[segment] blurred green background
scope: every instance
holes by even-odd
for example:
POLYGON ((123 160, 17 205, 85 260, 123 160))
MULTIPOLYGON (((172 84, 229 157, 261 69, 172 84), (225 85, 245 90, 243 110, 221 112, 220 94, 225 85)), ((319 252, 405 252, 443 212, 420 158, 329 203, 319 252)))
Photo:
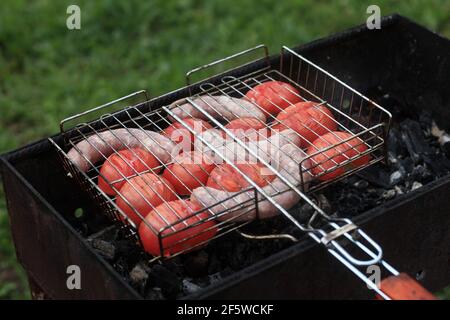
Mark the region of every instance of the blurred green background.
MULTIPOLYGON (((203 1, 130 1, 98 0, 94 1, 2 0, 0 4, 0 153, 57 132, 59 119, 143 88, 150 90, 151 95, 157 95, 184 85, 184 73, 191 68, 261 43, 267 44, 272 52, 279 52, 281 45, 298 45, 365 22, 367 18, 366 9, 369 4, 380 5, 382 15, 398 12, 450 38, 450 0, 373 1, 345 0, 332 1, 314 0, 203 1), (70 31, 66 27, 66 9, 69 4, 77 4, 81 9, 81 30, 70 31)), ((23 271, 16 262, 10 235, 3 191, 0 186, 0 299, 30 298, 23 271)))

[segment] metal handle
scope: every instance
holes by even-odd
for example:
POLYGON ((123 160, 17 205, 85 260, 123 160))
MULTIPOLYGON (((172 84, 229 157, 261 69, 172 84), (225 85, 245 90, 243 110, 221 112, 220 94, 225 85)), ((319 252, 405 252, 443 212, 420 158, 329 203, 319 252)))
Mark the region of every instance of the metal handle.
POLYGON ((148 95, 146 90, 141 90, 132 93, 128 95, 122 97, 106 103, 102 105, 98 106, 95 107, 80 113, 76 114, 64 119, 60 122, 60 132, 63 133, 65 132, 64 125, 68 122, 81 117, 87 115, 91 113, 111 106, 119 102, 121 102, 135 97, 142 94, 146 97, 144 101, 148 101, 149 99, 148 95))
MULTIPOLYGON (((203 70, 210 68, 217 65, 234 59, 248 54, 258 50, 263 49, 265 54, 260 58, 265 58, 267 63, 267 67, 270 67, 269 54, 267 46, 263 44, 261 44, 251 48, 247 49, 229 56, 198 67, 191 70, 186 73, 186 82, 187 86, 191 86, 191 76, 196 73, 203 70)), ((215 76, 222 74, 241 67, 242 66, 238 66, 214 75, 215 76)), ((201 80, 209 80, 211 77, 201 80)), ((256 60, 247 62, 250 63, 256 61, 256 60)))

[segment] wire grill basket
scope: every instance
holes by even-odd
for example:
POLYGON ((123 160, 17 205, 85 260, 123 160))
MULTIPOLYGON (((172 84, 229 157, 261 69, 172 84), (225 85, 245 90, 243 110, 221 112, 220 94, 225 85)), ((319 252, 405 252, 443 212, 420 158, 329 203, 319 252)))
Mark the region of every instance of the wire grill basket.
MULTIPOLYGON (((60 123, 65 145, 60 145, 51 139, 59 154, 66 171, 112 220, 117 221, 127 233, 138 241, 142 240, 137 233, 140 224, 145 224, 158 242, 158 252, 151 252, 157 258, 174 256, 205 245, 213 239, 240 228, 254 220, 247 217, 259 218, 261 204, 265 202, 283 214, 301 229, 309 233, 316 241, 333 246, 330 250, 358 266, 380 261, 382 249, 347 219, 333 219, 320 209, 310 198, 314 192, 365 167, 385 159, 385 137, 389 127, 391 115, 381 107, 307 59, 289 48, 283 46, 278 68, 272 67, 266 46, 259 46, 193 70, 187 74, 188 86, 194 74, 217 65, 257 51, 263 51, 263 67, 242 76, 232 76, 229 72, 201 81, 198 92, 181 101, 153 110, 146 93, 141 91, 66 119, 60 123), (131 182, 147 173, 157 174, 166 170, 176 177, 174 165, 183 165, 177 156, 172 156, 169 161, 164 161, 144 142, 141 148, 153 155, 159 162, 159 166, 148 166, 129 145, 129 140, 122 140, 125 134, 132 140, 152 139, 152 145, 164 146, 147 132, 162 132, 175 121, 180 122, 180 128, 195 136, 195 141, 232 168, 244 178, 246 185, 226 198, 215 198, 215 194, 210 194, 212 201, 198 210, 188 210, 187 214, 181 215, 169 205, 170 217, 159 213, 158 206, 167 204, 153 184, 141 179, 153 197, 161 198, 157 205, 144 191, 131 182), (294 131, 293 140, 298 139, 310 145, 308 154, 300 158, 286 155, 298 168, 298 177, 272 164, 270 151, 265 150, 262 155, 252 148, 252 143, 271 139, 262 133, 294 129, 286 122, 282 121, 274 114, 265 113, 262 130, 257 132, 255 139, 245 135, 238 135, 228 129, 231 119, 241 117, 233 112, 225 114, 226 107, 216 98, 231 99, 243 110, 255 104, 244 97, 257 86, 270 81, 280 81, 290 84, 296 90, 288 89, 300 101, 314 101, 312 108, 331 125, 325 126, 317 121, 306 124, 301 132, 294 131), (192 128, 185 118, 200 116, 214 128, 221 130, 234 147, 238 147, 240 151, 230 152, 244 162, 251 158, 268 171, 271 179, 264 182, 265 187, 256 184, 246 172, 225 154, 229 143, 217 147, 192 128), (112 165, 121 176, 117 180, 109 181, 100 170, 112 152, 128 165, 133 166, 118 151, 128 149, 145 167, 124 176, 119 169, 112 165), (300 199, 311 203, 317 211, 306 225, 298 223, 277 200, 279 195, 294 192, 300 199), (133 191, 162 224, 156 227, 145 219, 146 213, 140 211, 119 191, 118 183, 128 183, 133 191), (343 235, 353 242, 371 257, 366 261, 354 259, 334 240, 343 235), (314 141, 325 135, 333 138, 333 143, 324 148, 315 147, 310 136, 301 135, 306 131, 316 132, 314 141), (69 155, 71 149, 75 150, 89 166, 85 171, 74 164, 69 155), (141 96, 141 102, 127 105, 118 112, 106 113, 105 109, 141 96), (94 162, 78 147, 81 141, 87 141, 99 159, 94 162), (356 230, 374 250, 370 250, 355 239, 349 233, 356 230), (99 178, 105 180, 114 193, 111 197, 98 184, 99 178), (95 113, 102 113, 95 121, 81 122, 82 117, 95 113), (119 198, 132 210, 127 212, 116 204, 119 198), (76 126, 69 129, 65 128, 69 122, 76 122, 76 126), (335 134, 336 131, 347 133, 344 138, 335 134), (319 227, 314 223, 318 220, 325 221, 319 227), (138 218, 130 220, 130 212, 138 218), (115 144, 110 144, 111 137, 115 138, 115 144), (212 112, 204 110, 206 104, 212 112), (280 183, 275 185, 277 178, 280 183)), ((161 180, 174 196, 172 200, 184 201, 186 197, 177 194, 171 185, 161 180)), ((207 187, 206 183, 194 174, 187 172, 199 187, 207 187)), ((272 103, 281 115, 285 108, 272 103)), ((283 97, 279 97, 280 101, 293 105, 283 97)), ((211 174, 200 167, 205 175, 211 174)))

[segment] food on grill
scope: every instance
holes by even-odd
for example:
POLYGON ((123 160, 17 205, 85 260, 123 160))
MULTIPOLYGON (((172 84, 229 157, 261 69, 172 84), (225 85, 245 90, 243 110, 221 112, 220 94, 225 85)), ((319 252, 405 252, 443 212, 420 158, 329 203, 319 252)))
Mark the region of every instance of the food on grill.
POLYGON ((318 137, 328 132, 337 130, 337 124, 330 110, 326 107, 322 105, 309 106, 302 103, 286 109, 285 112, 281 112, 277 117, 277 119, 272 127, 275 130, 282 130, 286 128, 290 128, 298 133, 302 139, 301 143, 301 147, 307 147, 318 137))
POLYGON ((186 250, 190 251, 196 246, 200 247, 204 243, 205 243, 215 236, 217 229, 213 220, 204 222, 209 216, 207 212, 201 212, 191 217, 188 217, 202 209, 199 205, 187 200, 176 200, 161 204, 149 213, 146 217, 144 222, 140 224, 138 232, 145 251, 152 255, 157 256, 161 254, 159 238, 157 233, 161 232, 163 255, 167 257, 186 250), (161 230, 169 226, 169 229, 161 230), (185 220, 181 219, 188 218, 185 220))
POLYGON ((104 192, 109 195, 115 195, 117 190, 119 190, 125 182, 127 178, 131 177, 145 171, 152 171, 157 173, 160 169, 158 160, 150 153, 140 148, 132 148, 130 149, 124 149, 110 155, 103 164, 100 170, 100 174, 98 178, 98 187, 104 192), (112 185, 116 190, 111 187, 112 185))
POLYGON ((273 159, 277 159, 275 153, 279 152, 280 148, 287 144, 300 145, 301 140, 298 134, 294 131, 289 129, 279 132, 275 131, 270 133, 268 138, 263 140, 251 140, 245 141, 245 148, 236 141, 224 138, 224 132, 217 129, 210 129, 198 135, 198 136, 194 143, 194 148, 196 151, 204 153, 217 160, 228 159, 233 162, 238 161, 257 163, 260 157, 266 161, 270 161, 273 159), (256 156, 250 153, 247 149, 250 149, 256 156))
POLYGON ((129 179, 122 187, 116 199, 117 206, 135 223, 136 227, 138 226, 149 212, 159 205, 164 202, 175 200, 177 199, 173 186, 164 178, 152 173, 146 173, 129 179))
POLYGON ((206 183, 210 172, 212 171, 215 166, 212 159, 206 155, 196 151, 188 151, 177 156, 173 159, 173 163, 169 164, 163 173, 163 176, 173 185, 176 192, 181 195, 189 195, 193 189, 206 183))
POLYGON ((83 172, 88 171, 94 164, 103 159, 103 160, 113 153, 126 148, 141 148, 150 152, 156 157, 159 162, 166 163, 171 160, 171 153, 175 145, 171 140, 156 132, 141 129, 131 128, 121 128, 100 132, 92 135, 76 144, 67 154, 70 161, 83 172))
MULTIPOLYGON (((244 178, 245 177, 229 164, 225 163, 219 166, 218 166, 211 171, 210 176, 207 182, 206 186, 220 190, 235 192, 246 188, 252 185, 244 178)), ((234 165, 240 170, 249 178, 261 187, 265 186, 273 180, 276 176, 267 168, 260 164, 252 164, 246 163, 240 164, 238 163, 234 165)))
MULTIPOLYGON (((191 201, 201 204, 204 207, 210 207, 209 211, 218 216, 218 220, 242 221, 254 219, 256 215, 254 203, 255 192, 250 191, 239 194, 236 192, 224 191, 209 187, 199 187, 194 190, 191 195, 191 201)), ((310 165, 309 160, 302 161, 306 157, 306 153, 293 144, 287 144, 280 148, 276 164, 272 165, 285 179, 296 186, 303 183, 306 189, 311 178, 309 171, 310 165), (303 182, 300 175, 300 163, 303 167, 303 182)), ((300 196, 294 191, 278 177, 277 177, 268 184, 262 188, 265 193, 270 196, 282 207, 286 209, 290 209, 300 200, 300 196)), ((258 204, 258 217, 262 219, 273 217, 278 214, 279 210, 265 199, 261 194, 257 199, 261 200, 258 204)))
POLYGON ((199 107, 208 113, 214 118, 220 121, 222 120, 231 121, 235 119, 246 117, 254 117, 266 123, 266 116, 256 105, 246 100, 223 95, 215 96, 204 95, 197 97, 191 99, 196 106, 190 103, 184 98, 172 103, 169 108, 175 115, 182 119, 188 117, 192 117, 208 121, 210 119, 198 109, 199 107))
MULTIPOLYGON (((182 151, 188 151, 192 150, 194 138, 194 134, 181 123, 179 122, 175 122, 161 132, 176 144, 182 144, 182 151)), ((207 122, 203 120, 194 118, 185 118, 181 120, 197 134, 213 127, 207 122)))
POLYGON ((359 156, 368 149, 364 142, 359 138, 348 132, 334 131, 336 132, 330 132, 318 138, 312 143, 307 152, 311 161, 312 173, 322 181, 333 179, 343 174, 347 171, 367 164, 371 160, 370 155, 366 155, 354 160, 350 160, 359 156), (321 152, 320 151, 330 147, 332 148, 321 152), (347 139, 351 139, 344 143, 342 142, 347 139), (343 166, 336 168, 339 165, 343 166), (318 152, 318 154, 313 155, 318 152))
POLYGON ((279 81, 269 81, 260 84, 251 89, 246 93, 246 97, 251 101, 252 101, 268 114, 275 115, 286 108, 301 101, 300 92, 290 84, 279 81))
POLYGON ((235 137, 242 139, 245 141, 250 140, 261 140, 266 138, 269 136, 270 132, 265 123, 256 118, 250 117, 245 117, 230 121, 225 127, 226 129, 230 130, 235 137))

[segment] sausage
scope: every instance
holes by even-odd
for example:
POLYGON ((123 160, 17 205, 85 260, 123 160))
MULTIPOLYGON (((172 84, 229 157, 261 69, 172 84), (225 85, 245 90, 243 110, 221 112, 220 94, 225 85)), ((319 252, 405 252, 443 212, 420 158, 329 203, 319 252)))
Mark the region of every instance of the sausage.
POLYGON ((287 129, 280 132, 275 131, 267 139, 256 141, 257 140, 252 140, 245 142, 245 146, 257 154, 257 158, 238 143, 233 140, 228 140, 223 137, 222 131, 215 129, 209 129, 199 134, 194 144, 194 150, 206 153, 209 157, 214 157, 217 163, 221 163, 221 156, 232 161, 249 161, 253 163, 256 163, 258 159, 263 159, 266 161, 271 161, 279 157, 275 154, 279 152, 282 146, 289 144, 296 146, 300 145, 301 139, 296 132, 290 129, 287 129), (217 156, 213 150, 207 143, 211 145, 218 151, 217 156), (207 142, 203 143, 202 139, 207 142))
MULTIPOLYGON (((224 95, 214 96, 204 95, 197 97, 191 98, 196 105, 208 113, 214 118, 220 121, 224 120, 229 121, 244 117, 251 117, 256 118, 266 123, 266 115, 253 103, 243 99, 230 97, 224 95)), ((174 114, 180 118, 192 117, 208 121, 210 119, 184 98, 172 103, 169 107, 174 114)), ((171 116, 172 121, 174 120, 171 116)))
MULTIPOLYGON (((254 204, 255 195, 253 191, 249 191, 244 193, 229 192, 208 187, 200 187, 193 190, 191 196, 191 200, 206 207, 214 206, 209 209, 213 214, 218 214, 226 210, 229 212, 219 215, 217 219, 222 221, 227 220, 238 222, 254 219, 256 216, 256 212, 254 204)), ((297 186, 301 183, 301 179, 299 167, 301 162, 306 156, 305 152, 292 144, 288 144, 281 147, 277 159, 278 167, 273 166, 279 171, 281 175, 291 183, 297 186)), ((289 209, 299 202, 300 196, 294 191, 277 176, 270 184, 262 188, 265 193, 273 197, 275 201, 285 209, 289 209)), ((278 209, 268 201, 264 199, 262 195, 258 194, 258 217, 264 219, 272 217, 278 214, 278 209)), ((313 177, 309 172, 310 164, 309 160, 306 160, 302 163, 303 167, 303 180, 306 188, 313 177)))
POLYGON ((72 163, 76 166, 83 172, 88 171, 90 167, 101 159, 105 159, 110 155, 116 151, 127 148, 142 148, 150 152, 163 164, 169 162, 171 158, 172 151, 176 146, 171 140, 156 132, 134 128, 121 128, 100 132, 92 135, 76 144, 67 154, 72 163))

